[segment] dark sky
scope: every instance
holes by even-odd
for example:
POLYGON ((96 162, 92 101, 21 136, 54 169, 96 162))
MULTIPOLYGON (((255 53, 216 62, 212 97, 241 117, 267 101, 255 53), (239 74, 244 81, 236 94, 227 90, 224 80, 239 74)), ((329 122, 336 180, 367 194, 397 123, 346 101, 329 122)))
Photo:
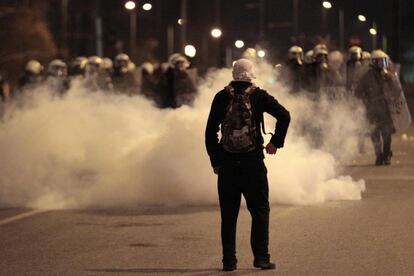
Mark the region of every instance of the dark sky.
MULTIPOLYGON (((395 60, 399 54, 414 63, 414 34, 413 30, 414 0, 332 0, 333 8, 326 12, 327 37, 322 37, 322 11, 321 0, 297 0, 299 4, 299 36, 295 37, 293 30, 293 0, 188 0, 187 42, 193 44, 210 61, 212 56, 221 48, 221 57, 225 48, 231 48, 235 56, 241 53, 233 46, 235 39, 243 39, 249 48, 259 45, 267 50, 273 59, 285 58, 287 48, 296 42, 307 50, 324 38, 332 49, 339 48, 339 8, 343 9, 345 17, 345 49, 350 45, 350 39, 361 44, 364 49, 371 50, 372 42, 368 30, 374 21, 378 24, 377 46, 381 48, 383 39, 386 38, 387 50, 395 60), (223 31, 223 37, 217 42, 210 37, 210 29, 216 25, 220 25, 223 31), (359 13, 366 15, 368 21, 363 23, 356 20, 359 13), (396 26, 399 26, 400 40, 397 39, 396 26), (260 12, 260 2, 264 4, 263 13, 260 12), (402 51, 396 52, 399 41, 402 51), (395 6, 399 2, 399 11, 395 6)), ((69 30, 68 37, 71 56, 82 55, 91 55, 96 52, 95 41, 94 15, 99 14, 97 7, 99 2, 101 7, 100 12, 103 24, 103 35, 105 55, 112 57, 116 54, 114 42, 118 40, 124 42, 124 50, 129 51, 128 46, 130 25, 129 14, 124 7, 125 0, 69 0, 68 21, 69 30)), ((152 53, 152 57, 162 61, 167 59, 167 29, 171 25, 175 32, 175 51, 181 51, 180 39, 181 27, 176 23, 180 15, 180 0, 147 0, 153 4, 153 9, 149 12, 138 9, 137 20, 138 31, 137 36, 138 49, 142 57, 140 61, 148 57, 147 53, 152 53)), ((61 5, 64 0, 49 0, 48 22, 59 47, 61 43, 62 18, 61 5)), ((7 3, 15 3, 19 1, 0 0, 0 5, 7 3)), ((146 1, 137 0, 139 8, 146 1)), ((23 2, 37 0, 19 0, 23 2)), ((203 55, 198 55, 199 60, 203 55)))
MULTIPOLYGON (((244 39, 250 47, 259 44, 264 44, 276 56, 282 55, 295 39, 293 37, 292 6, 293 0, 263 0, 265 6, 264 13, 260 15, 260 0, 240 0, 236 1, 226 0, 216 1, 188 0, 188 15, 187 40, 200 48, 204 40, 208 39, 210 43, 215 43, 209 36, 209 30, 219 22, 223 30, 222 47, 231 46, 235 39, 244 39), (260 39, 260 20, 263 16, 265 34, 264 39, 260 39), (217 2, 220 2, 220 10, 217 9, 217 2)), ((345 19, 345 46, 349 46, 349 37, 358 37, 361 41, 361 47, 371 51, 371 38, 368 31, 374 21, 377 23, 379 32, 378 39, 378 46, 382 46, 382 36, 387 36, 389 50, 393 47, 394 25, 394 0, 332 0, 334 7, 327 12, 327 31, 330 36, 328 40, 332 48, 339 48, 339 8, 344 9, 345 19), (356 17, 360 13, 365 15, 369 21, 363 23, 359 22, 356 17)), ((179 35, 179 27, 175 22, 180 16, 180 0, 150 0, 154 7, 153 11, 147 12, 140 11, 138 18, 138 25, 139 37, 146 38, 153 36, 161 41, 160 52, 165 52, 166 26, 175 25, 177 39, 179 35)), ((321 0, 299 0, 299 31, 301 35, 298 43, 306 48, 310 48, 320 39, 322 20, 321 0)), ((128 17, 123 7, 123 1, 103 1, 103 13, 111 23, 106 25, 110 30, 112 35, 127 39, 129 27, 128 17)), ((400 0, 402 8, 401 12, 405 15, 413 11, 413 1, 407 0, 400 0)))

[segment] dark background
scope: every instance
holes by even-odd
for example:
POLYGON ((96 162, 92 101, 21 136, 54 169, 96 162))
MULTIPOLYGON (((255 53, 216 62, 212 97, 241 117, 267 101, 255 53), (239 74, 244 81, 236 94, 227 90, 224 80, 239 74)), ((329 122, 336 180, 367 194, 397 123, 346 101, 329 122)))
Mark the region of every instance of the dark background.
MULTIPOLYGON (((182 36, 183 26, 178 25, 177 21, 181 16, 182 0, 150 0, 137 2, 137 46, 134 61, 139 64, 145 61, 160 62, 167 60, 169 53, 167 35, 167 28, 174 29, 174 52, 180 52, 185 43, 193 44, 197 49, 197 56, 191 61, 201 70, 214 66, 224 66, 230 51, 232 58, 238 58, 242 51, 234 47, 235 39, 241 39, 246 43, 246 47, 259 47, 265 49, 269 60, 276 63, 285 60, 287 48, 296 43, 308 50, 319 42, 326 42, 331 49, 340 49, 339 36, 339 8, 344 11, 344 46, 345 50, 352 45, 359 45, 365 50, 372 51, 372 37, 368 31, 374 21, 378 26, 377 48, 382 48, 391 56, 394 61, 402 64, 402 77, 405 82, 414 82, 414 34, 413 30, 414 0, 332 0, 333 9, 323 11, 320 0, 298 0, 298 13, 297 30, 295 32, 294 11, 294 0, 212 0, 208 1, 196 0, 187 0, 187 14, 186 37, 182 36), (217 40, 210 37, 210 29, 217 25, 223 30, 223 36, 217 40), (152 11, 143 11, 141 7, 146 1, 153 5, 152 11), (326 33, 322 29, 322 12, 326 12, 326 33), (357 20, 358 13, 367 16, 367 22, 363 23, 357 20)), ((97 54, 96 18, 101 18, 103 30, 102 40, 103 46, 103 55, 113 58, 118 52, 124 51, 129 53, 130 14, 124 7, 125 0, 0 0, 0 71, 7 74, 11 80, 29 58, 37 58, 45 63, 58 56, 66 60, 81 55, 87 56, 97 54)))

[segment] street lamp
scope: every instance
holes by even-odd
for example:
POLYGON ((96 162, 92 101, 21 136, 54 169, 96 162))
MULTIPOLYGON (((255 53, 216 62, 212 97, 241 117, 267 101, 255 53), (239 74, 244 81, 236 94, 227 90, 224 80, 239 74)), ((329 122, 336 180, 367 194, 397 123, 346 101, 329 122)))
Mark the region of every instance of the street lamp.
POLYGON ((322 6, 326 9, 331 9, 332 7, 332 6, 331 2, 327 1, 323 1, 322 6))
POLYGON ((179 25, 183 25, 184 24, 184 20, 181 18, 180 17, 177 21, 177 22, 179 25))
POLYGON ((245 47, 244 46, 244 42, 242 40, 238 40, 236 41, 235 42, 235 47, 240 49, 241 48, 245 47))
POLYGON ((184 51, 185 55, 191 58, 194 58, 196 55, 196 48, 192 45, 186 45, 184 49, 184 51))
POLYGON ((370 27, 369 32, 372 36, 376 36, 377 34, 377 30, 375 28, 371 28, 370 27))
POLYGON ((130 11, 135 9, 136 7, 136 3, 133 1, 127 1, 124 6, 127 10, 131 10, 130 11))
POLYGON ((260 58, 264 58, 266 56, 266 52, 264 50, 261 50, 257 51, 257 56, 260 58))
POLYGON ((152 4, 148 3, 146 3, 142 6, 143 10, 148 11, 150 11, 152 8, 152 4))
POLYGON ((217 38, 216 39, 221 37, 222 36, 222 32, 219 28, 215 28, 211 30, 211 34, 213 38, 217 38))
POLYGON ((360 14, 359 16, 358 14, 358 20, 362 22, 365 22, 366 21, 366 17, 365 16, 360 14))

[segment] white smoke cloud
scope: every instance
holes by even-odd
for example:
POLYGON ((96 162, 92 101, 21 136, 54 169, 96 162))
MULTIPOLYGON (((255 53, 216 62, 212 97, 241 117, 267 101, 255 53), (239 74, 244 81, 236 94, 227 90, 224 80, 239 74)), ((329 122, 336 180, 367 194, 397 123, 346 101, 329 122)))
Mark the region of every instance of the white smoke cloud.
MULTIPOLYGON (((86 91, 76 82, 64 98, 52 97, 47 87, 41 87, 25 98, 24 106, 9 112, 0 125, 0 204, 41 208, 84 208, 118 206, 133 206, 141 204, 217 204, 216 177, 212 171, 204 144, 204 131, 212 99, 217 91, 221 90, 231 79, 231 69, 223 69, 210 73, 199 87, 200 93, 193 108, 185 106, 176 110, 161 110, 156 108, 147 100, 139 96, 131 97, 86 91)), ((267 156, 266 161, 269 173, 270 202, 290 204, 313 204, 333 200, 356 200, 361 198, 361 193, 365 188, 364 180, 354 181, 350 176, 339 176, 341 162, 348 162, 356 150, 356 143, 352 138, 359 128, 365 127, 363 120, 359 120, 363 113, 353 105, 344 102, 333 104, 326 100, 316 105, 303 96, 290 96, 283 87, 270 81, 276 74, 269 65, 262 64, 257 67, 257 84, 272 93, 291 113, 293 119, 284 148, 279 150, 277 156, 267 156), (302 135, 303 125, 316 124, 324 127, 324 142, 320 149, 313 149, 308 139, 302 135)), ((267 130, 272 130, 275 120, 268 117, 266 121, 267 130)))

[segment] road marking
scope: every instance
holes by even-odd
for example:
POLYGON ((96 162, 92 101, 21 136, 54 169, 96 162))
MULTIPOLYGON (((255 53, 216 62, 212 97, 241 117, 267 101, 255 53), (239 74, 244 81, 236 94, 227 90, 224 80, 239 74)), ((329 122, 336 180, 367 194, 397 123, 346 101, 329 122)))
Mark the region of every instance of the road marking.
POLYGON ((32 210, 12 217, 1 220, 0 221, 0 226, 5 225, 12 222, 16 221, 33 216, 37 214, 47 212, 47 210, 32 210))

